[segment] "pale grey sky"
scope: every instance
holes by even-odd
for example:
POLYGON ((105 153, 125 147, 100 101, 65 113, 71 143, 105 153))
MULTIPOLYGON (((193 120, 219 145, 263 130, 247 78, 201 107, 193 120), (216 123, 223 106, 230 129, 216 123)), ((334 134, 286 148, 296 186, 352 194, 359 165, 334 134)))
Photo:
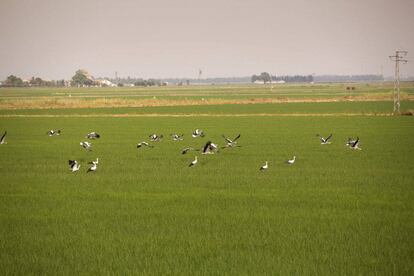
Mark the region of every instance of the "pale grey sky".
POLYGON ((203 77, 224 76, 247 76, 265 71, 275 74, 355 74, 382 73, 392 75, 393 65, 388 58, 397 49, 407 50, 410 63, 401 67, 402 75, 414 75, 414 0, 299 0, 284 1, 274 0, 150 0, 117 0, 0 0, 0 80, 12 74, 26 78, 37 76, 47 79, 69 79, 79 67, 86 69, 94 76, 113 76, 116 70, 121 77, 197 77, 199 67, 203 69, 203 77))

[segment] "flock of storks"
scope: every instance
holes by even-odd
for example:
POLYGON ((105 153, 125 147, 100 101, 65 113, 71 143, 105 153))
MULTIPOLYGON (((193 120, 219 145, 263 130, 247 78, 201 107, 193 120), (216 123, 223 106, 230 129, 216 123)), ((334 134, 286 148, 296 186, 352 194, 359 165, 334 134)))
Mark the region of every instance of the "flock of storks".
MULTIPOLYGON (((231 139, 222 134, 222 136, 226 142, 226 145, 221 147, 209 140, 204 145, 201 149, 189 147, 184 148, 180 151, 183 155, 191 151, 201 151, 201 154, 213 154, 217 153, 219 149, 240 147, 237 142, 241 135, 239 133, 235 138, 231 139)), ((357 139, 349 138, 345 145, 351 149, 356 150, 362 150, 359 146, 359 137, 355 138, 357 139)), ((74 160, 69 160, 68 163, 72 172, 79 171, 80 165, 78 161, 74 160)), ((90 167, 88 168, 87 173, 97 171, 99 160, 97 157, 96 160, 89 162, 90 167)), ((332 134, 325 138, 317 134, 322 145, 326 145, 331 143, 332 134)), ((150 142, 159 142, 163 139, 163 135, 154 134, 149 135, 150 142)), ((84 141, 79 143, 81 147, 88 151, 92 151, 92 142, 84 141)), ((193 138, 204 137, 205 135, 203 131, 197 128, 191 135, 193 138)), ((96 132, 91 132, 84 137, 91 140, 99 139, 101 136, 96 132)), ((184 135, 175 133, 170 135, 173 141, 184 141, 184 135)), ((154 146, 145 141, 143 141, 138 143, 136 147, 138 148, 144 147, 153 148, 154 146)), ((59 136, 62 132, 59 130, 51 130, 47 132, 47 136, 59 136)), ((6 139, 7 131, 5 131, 0 140, 0 145, 7 144, 6 139)), ((285 162, 289 165, 294 165, 297 156, 293 156, 293 158, 285 162)), ((268 161, 265 161, 265 164, 260 167, 260 171, 264 171, 269 168, 268 161)), ((192 167, 196 165, 198 160, 196 155, 195 159, 187 166, 192 167)))

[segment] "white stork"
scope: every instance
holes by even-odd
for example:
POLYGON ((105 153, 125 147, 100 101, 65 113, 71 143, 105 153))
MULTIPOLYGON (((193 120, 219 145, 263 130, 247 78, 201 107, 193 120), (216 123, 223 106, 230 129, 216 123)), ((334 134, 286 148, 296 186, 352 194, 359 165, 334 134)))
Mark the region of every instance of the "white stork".
POLYGON ((192 137, 195 138, 200 137, 204 137, 204 133, 203 130, 199 129, 197 129, 192 133, 192 137))
POLYGON ((347 143, 346 142, 345 146, 349 146, 349 147, 356 142, 357 139, 354 139, 349 137, 347 143))
POLYGON ((318 134, 316 135, 318 136, 320 140, 322 145, 330 144, 332 142, 328 141, 332 138, 332 134, 331 134, 326 138, 323 137, 318 134))
POLYGON ((56 135, 56 136, 60 135, 61 131, 59 130, 51 130, 47 132, 47 133, 48 136, 52 136, 56 135))
POLYGON ((156 142, 161 141, 161 140, 163 137, 162 133, 161 135, 158 135, 154 133, 154 134, 149 135, 149 137, 152 142, 156 142))
POLYGON ((350 143, 349 148, 352 149, 357 150, 361 150, 361 148, 359 148, 359 137, 357 137, 357 138, 355 141, 351 141, 354 143, 350 143))
POLYGON ((92 133, 88 133, 85 138, 90 139, 96 139, 100 138, 100 134, 99 134, 96 132, 90 132, 92 133))
POLYGON ((237 145, 237 141, 240 137, 241 136, 240 134, 233 139, 231 139, 223 135, 221 136, 226 140, 227 144, 224 148, 232 147, 236 147, 237 145))
POLYGON ((95 172, 97 169, 97 163, 93 163, 91 167, 87 170, 87 173, 91 172, 95 172))
POLYGON ((7 131, 5 131, 5 132, 2 136, 0 140, 0 144, 3 145, 3 144, 7 144, 5 137, 6 137, 7 133, 7 131))
POLYGON ((197 156, 195 156, 195 158, 189 165, 189 167, 195 166, 197 164, 198 160, 197 161, 197 156))
POLYGON ((212 154, 216 153, 218 149, 218 145, 215 144, 210 141, 208 141, 205 145, 202 150, 202 154, 212 154))
POLYGON ((287 164, 292 165, 295 163, 296 157, 297 156, 293 156, 293 159, 287 160, 287 164))
POLYGON ((80 142, 80 144, 85 150, 89 150, 90 151, 92 147, 92 144, 90 142, 84 141, 85 142, 80 142))
POLYGON ((89 162, 88 164, 93 164, 91 165, 95 164, 98 165, 99 161, 99 158, 95 158, 97 159, 94 161, 89 162))
POLYGON ((200 151, 200 150, 192 148, 193 147, 188 147, 181 150, 182 155, 183 154, 185 154, 190 151, 200 151))
POLYGON ((144 146, 151 148, 153 148, 153 146, 148 143, 149 142, 143 141, 137 144, 137 148, 140 148, 144 146))
POLYGON ((80 168, 80 164, 77 164, 79 163, 75 160, 69 160, 68 162, 70 166, 70 170, 73 172, 75 172, 79 170, 80 168))
POLYGON ((260 167, 260 171, 264 171, 268 169, 268 161, 266 161, 265 164, 260 167))
POLYGON ((171 134, 171 136, 174 142, 175 141, 182 141, 183 139, 183 134, 180 135, 180 134, 173 133, 175 134, 171 134))

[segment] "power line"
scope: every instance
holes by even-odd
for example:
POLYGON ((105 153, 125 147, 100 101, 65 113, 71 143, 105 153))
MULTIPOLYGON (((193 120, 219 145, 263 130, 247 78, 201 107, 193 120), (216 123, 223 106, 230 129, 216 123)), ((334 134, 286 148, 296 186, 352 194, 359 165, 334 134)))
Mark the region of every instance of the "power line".
POLYGON ((389 58, 393 61, 395 61, 395 67, 394 88, 393 98, 394 102, 394 110, 393 108, 394 113, 396 112, 400 113, 400 83, 399 66, 400 62, 404 63, 404 64, 408 62, 409 61, 403 58, 409 53, 406 51, 396 51, 394 56, 389 56, 389 58))

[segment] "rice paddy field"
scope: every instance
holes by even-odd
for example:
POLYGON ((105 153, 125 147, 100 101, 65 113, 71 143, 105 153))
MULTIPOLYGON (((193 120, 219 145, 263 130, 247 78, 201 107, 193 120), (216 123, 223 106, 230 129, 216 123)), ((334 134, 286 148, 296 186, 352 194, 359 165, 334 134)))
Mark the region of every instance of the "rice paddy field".
MULTIPOLYGON (((388 84, 357 84, 355 92, 347 92, 344 85, 284 85, 279 87, 229 86, 93 89, 0 89, 0 133, 7 131, 7 144, 0 146, 0 271, 5 275, 43 274, 146 275, 270 275, 414 275, 414 116, 392 116, 392 86, 388 84), (221 149, 217 154, 203 155, 198 152, 180 153, 183 147, 201 148, 209 139, 224 147, 223 135, 234 137, 240 133, 239 148, 221 149), (91 130, 98 132, 102 138, 92 141, 92 151, 84 151, 79 144, 91 130), (151 133, 164 134, 164 140, 153 143, 154 148, 136 148, 137 142, 148 141, 151 133), (352 150, 344 145, 349 137, 359 136, 361 150, 352 150), (80 171, 72 173, 68 165, 68 159, 76 159, 81 165, 80 171), (325 136, 333 134, 331 145, 321 145, 317 134, 325 136), (87 173, 88 163, 99 157, 97 172, 87 173), (192 138, 191 134, 197 128, 205 131, 205 138, 192 138), (48 137, 45 133, 51 129, 62 129, 61 136, 48 137), (184 141, 172 141, 170 133, 184 133, 184 141), (199 162, 193 167, 187 167, 196 155, 199 162), (270 167, 264 172, 258 170, 266 161, 270 167), (295 155, 297 159, 293 166, 285 163, 295 155)), ((403 86, 402 112, 407 113, 414 109, 414 85, 409 83, 403 86)))

